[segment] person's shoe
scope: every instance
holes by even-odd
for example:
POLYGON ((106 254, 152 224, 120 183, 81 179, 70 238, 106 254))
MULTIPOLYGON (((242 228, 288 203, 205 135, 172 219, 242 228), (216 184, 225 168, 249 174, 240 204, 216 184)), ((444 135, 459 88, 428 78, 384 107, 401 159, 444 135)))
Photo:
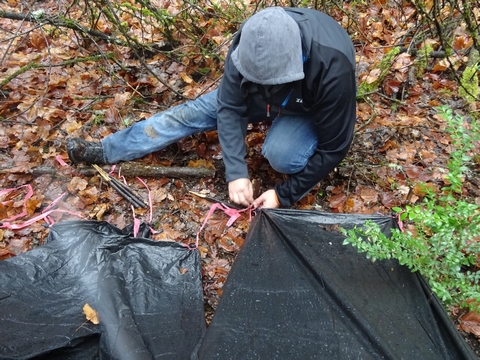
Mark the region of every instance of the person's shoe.
POLYGON ((101 142, 92 142, 86 141, 80 138, 70 138, 72 139, 67 139, 66 144, 67 153, 71 161, 76 164, 79 163, 84 162, 88 164, 105 164, 103 148, 101 142))

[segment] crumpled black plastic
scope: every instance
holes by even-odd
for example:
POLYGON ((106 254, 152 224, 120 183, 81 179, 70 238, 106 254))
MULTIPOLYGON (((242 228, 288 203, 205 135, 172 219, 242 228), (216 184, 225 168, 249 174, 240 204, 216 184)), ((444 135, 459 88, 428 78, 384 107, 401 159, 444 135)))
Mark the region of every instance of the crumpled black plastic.
MULTIPOLYGON (((50 359, 293 359, 477 359, 453 325, 439 300, 434 296, 422 277, 392 260, 373 263, 351 246, 344 246, 339 227, 350 228, 363 225, 367 219, 377 222, 387 235, 395 224, 391 217, 320 213, 313 211, 283 210, 261 210, 253 221, 244 246, 237 257, 228 277, 221 300, 208 330, 205 326, 199 254, 179 244, 132 237, 129 229, 122 231, 104 222, 80 221, 61 223, 52 228, 46 245, 0 263, 0 359, 50 359), (82 307, 86 302, 100 314, 100 325, 85 322, 82 307)), ((141 234, 148 234, 144 226, 141 234)))
POLYGON ((47 244, 16 257, 0 262, 0 359, 44 358, 49 359, 188 359, 205 330, 205 319, 199 253, 174 242, 161 242, 132 236, 129 232, 120 230, 105 222, 85 221, 73 221, 57 224, 51 228, 47 244), (86 322, 82 309, 86 302, 99 313, 100 324, 96 325, 86 322))
POLYGON ((351 246, 342 245, 344 238, 338 227, 350 228, 362 225, 368 219, 378 223, 387 236, 395 223, 390 217, 340 214, 324 214, 313 211, 283 210, 263 210, 256 218, 249 231, 245 244, 237 257, 226 282, 221 300, 211 323, 194 357, 203 359, 368 359, 477 359, 455 328, 439 300, 432 292, 422 277, 393 260, 372 262, 351 246))

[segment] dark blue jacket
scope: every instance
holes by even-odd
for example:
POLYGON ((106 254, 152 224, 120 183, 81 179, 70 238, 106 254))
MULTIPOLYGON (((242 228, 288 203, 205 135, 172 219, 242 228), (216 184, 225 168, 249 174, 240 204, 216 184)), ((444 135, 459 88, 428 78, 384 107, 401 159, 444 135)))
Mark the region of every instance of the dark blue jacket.
POLYGON ((356 116, 355 56, 352 43, 347 33, 334 19, 316 10, 297 8, 284 8, 297 23, 301 32, 304 57, 305 79, 276 88, 275 94, 266 94, 263 87, 246 81, 237 70, 230 58, 230 54, 238 45, 241 34, 241 28, 235 37, 226 59, 224 74, 218 90, 218 109, 217 116, 219 137, 226 170, 226 178, 228 182, 241 178, 248 178, 248 170, 244 159, 246 152, 245 139, 249 114, 255 109, 264 108, 266 117, 267 104, 271 105, 271 116, 276 116, 288 93, 292 92, 286 105, 281 109, 281 113, 304 115, 310 117, 314 123, 318 140, 318 146, 303 170, 291 176, 286 180, 275 185, 275 190, 282 205, 289 206, 307 194, 315 185, 338 165, 345 157, 351 144, 356 116))

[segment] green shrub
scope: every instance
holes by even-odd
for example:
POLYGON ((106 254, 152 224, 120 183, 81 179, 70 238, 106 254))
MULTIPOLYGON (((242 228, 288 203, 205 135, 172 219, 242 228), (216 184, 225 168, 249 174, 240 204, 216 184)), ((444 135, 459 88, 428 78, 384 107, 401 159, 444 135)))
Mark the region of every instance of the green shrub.
POLYGON ((429 283, 432 289, 446 305, 466 307, 480 311, 480 207, 467 199, 462 193, 462 185, 475 149, 475 142, 480 139, 478 123, 474 122, 465 125, 462 117, 453 115, 451 110, 444 107, 439 110, 448 124, 447 131, 451 134, 454 151, 450 155, 446 177, 447 186, 443 187, 441 193, 435 193, 425 186, 426 195, 420 203, 393 209, 401 220, 410 224, 403 230, 393 229, 391 237, 385 236, 374 222, 367 222, 364 227, 343 231, 346 236, 344 244, 351 244, 373 261, 394 258, 414 271, 418 271, 429 283))

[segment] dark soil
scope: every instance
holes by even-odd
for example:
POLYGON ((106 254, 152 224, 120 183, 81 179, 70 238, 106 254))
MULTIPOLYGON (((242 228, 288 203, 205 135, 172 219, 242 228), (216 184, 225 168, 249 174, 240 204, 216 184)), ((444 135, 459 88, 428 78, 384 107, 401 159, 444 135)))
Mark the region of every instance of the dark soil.
POLYGON ((480 339, 478 339, 475 335, 463 332, 464 331, 460 331, 460 333, 465 340, 466 342, 472 349, 476 356, 480 358, 480 339))

